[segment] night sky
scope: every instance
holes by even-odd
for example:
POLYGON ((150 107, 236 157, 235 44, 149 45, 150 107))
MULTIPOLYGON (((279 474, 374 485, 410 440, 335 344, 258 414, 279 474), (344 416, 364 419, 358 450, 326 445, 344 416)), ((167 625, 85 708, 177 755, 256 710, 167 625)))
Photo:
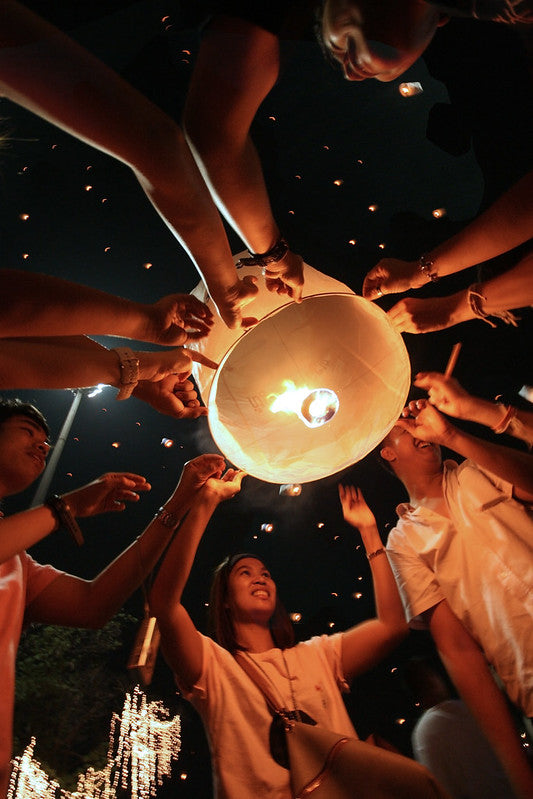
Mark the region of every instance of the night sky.
MULTIPOLYGON (((401 97, 396 82, 349 84, 325 61, 314 41, 291 44, 280 80, 259 111, 252 132, 261 155, 276 219, 292 247, 309 263, 360 292, 363 276, 384 255, 413 258, 453 233, 533 165, 533 93, 519 38, 503 26, 456 20, 440 30, 428 52, 401 80, 421 82, 424 92, 412 98, 401 97), (435 220, 432 210, 446 208, 446 216, 435 220)), ((193 265, 150 205, 129 169, 5 100, 0 100, 0 116, 11 137, 0 156, 0 246, 3 266, 68 278, 139 301, 152 302, 173 291, 189 292, 199 280, 193 265)), ((372 613, 369 572, 357 534, 342 522, 336 487, 339 478, 360 485, 376 515, 384 540, 397 502, 403 498, 401 487, 376 464, 364 461, 340 475, 304 485, 300 498, 280 497, 279 487, 247 477, 240 496, 219 510, 203 539, 187 591, 187 606, 202 626, 211 570, 229 550, 255 550, 267 559, 288 609, 303 614, 298 635, 342 629, 372 613), (270 534, 260 529, 267 521, 275 526, 270 534)), ((120 515, 82 521, 87 544, 80 551, 61 533, 55 533, 31 554, 89 578, 133 539, 172 490, 184 462, 202 452, 215 451, 206 420, 179 421, 158 414, 139 400, 117 403, 110 387, 94 398, 83 397, 51 488, 61 494, 107 471, 123 470, 141 472, 153 485, 152 493, 120 515), (165 436, 175 441, 168 450, 160 444, 165 436)), ((178 120, 199 39, 175 1, 74 3, 27 2, 88 47, 178 120)), ((443 370, 454 341, 464 342, 455 374, 468 390, 489 397, 515 394, 523 384, 531 384, 531 310, 523 310, 517 330, 500 324, 494 330, 479 320, 426 336, 405 336, 413 373, 423 369, 443 370)), ((407 738, 394 719, 415 714, 391 669, 410 652, 428 648, 426 636, 414 636, 378 673, 356 688, 350 706, 361 734, 380 727, 404 746, 407 738)), ((56 438, 72 400, 70 391, 5 391, 32 401, 45 413, 56 438)), ((189 711, 184 711, 183 750, 178 766, 206 775, 205 754, 189 755, 198 728, 189 711)), ((448 294, 476 281, 475 267, 420 291, 418 296, 448 294)), ((170 696, 172 692, 168 673, 160 657, 152 693, 170 696)), ((182 782, 177 796, 208 796, 208 777, 202 783, 182 782)), ((29 505, 34 488, 5 504, 7 512, 29 505)), ((514 262, 503 258, 483 272, 501 270, 514 262)), ((238 238, 228 230, 234 253, 244 249, 238 238)), ((396 299, 385 298, 379 303, 387 310, 396 299)))

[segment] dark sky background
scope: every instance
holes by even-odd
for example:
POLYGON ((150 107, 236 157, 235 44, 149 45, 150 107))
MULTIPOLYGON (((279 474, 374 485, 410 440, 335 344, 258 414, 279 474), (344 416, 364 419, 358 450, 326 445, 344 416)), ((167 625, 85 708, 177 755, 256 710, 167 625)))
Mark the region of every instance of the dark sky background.
MULTIPOLYGON (((452 234, 533 165, 533 92, 520 38, 502 26, 458 20, 440 29, 426 55, 401 80, 422 82, 423 93, 409 99, 399 95, 398 82, 349 84, 324 59, 313 41, 291 44, 279 83, 260 108, 252 131, 263 161, 275 216, 287 239, 308 263, 360 291, 364 273, 384 255, 412 258, 452 234), (435 208, 447 209, 443 219, 431 216, 435 208)), ((193 265, 149 204, 129 169, 3 99, 0 110, 12 140, 0 157, 0 245, 3 266, 62 276, 139 301, 152 302, 169 293, 190 290, 199 282, 193 265)), ((298 635, 345 628, 373 612, 368 567, 356 533, 342 522, 336 486, 340 478, 361 486, 385 537, 402 493, 400 485, 373 462, 363 461, 340 475, 304 485, 300 498, 279 496, 279 487, 248 478, 239 497, 218 511, 203 540, 187 591, 187 605, 202 626, 211 570, 228 551, 244 548, 266 556, 289 611, 303 614, 298 635), (273 533, 260 530, 266 521, 274 524, 273 533)), ((63 493, 109 470, 138 471, 154 485, 151 493, 121 515, 82 520, 87 544, 80 551, 60 532, 36 547, 32 555, 89 578, 131 541, 171 492, 184 462, 202 452, 214 451, 206 420, 179 421, 160 415, 135 398, 118 404, 110 387, 94 398, 83 398, 54 477, 52 490, 63 493), (164 436, 175 440, 172 449, 160 445, 164 436)), ((34 2, 27 3, 88 47, 178 120, 199 39, 177 2, 34 2)), ((531 383, 531 310, 524 310, 518 329, 476 321, 428 336, 404 336, 413 371, 444 368, 454 341, 464 342, 455 374, 469 391, 491 398, 500 393, 511 395, 531 383)), ((390 661, 356 686, 349 704, 361 735, 377 728, 405 748, 416 712, 393 670, 412 652, 429 648, 425 635, 414 635, 390 661)), ((209 796, 206 752, 191 712, 184 709, 183 748, 177 771, 189 769, 191 776, 173 796, 209 796)), ((74 395, 68 391, 6 391, 32 401, 46 414, 56 438, 74 395)), ((476 281, 475 267, 420 291, 419 296, 451 293, 476 281)), ((172 683, 160 657, 151 692, 172 702, 172 683)), ((36 487, 6 504, 7 512, 29 505, 36 487)), ((513 259, 501 259, 484 272, 506 269, 513 259)), ((229 232, 234 253, 243 249, 240 240, 229 232)), ((381 307, 388 309, 395 299, 383 298, 381 307)), ((131 606, 140 611, 140 594, 131 606)))

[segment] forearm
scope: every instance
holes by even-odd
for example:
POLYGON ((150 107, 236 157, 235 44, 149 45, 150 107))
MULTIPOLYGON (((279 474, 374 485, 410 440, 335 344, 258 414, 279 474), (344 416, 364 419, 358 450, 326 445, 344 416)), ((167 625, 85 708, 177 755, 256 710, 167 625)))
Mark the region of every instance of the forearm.
POLYGON ((110 335, 137 338, 149 327, 148 307, 92 288, 48 275, 6 269, 0 271, 0 283, 5 300, 0 321, 0 338, 35 336, 110 335))
POLYGON ((238 148, 235 141, 228 139, 210 143, 210 147, 200 151, 189 135, 189 144, 218 208, 241 238, 250 251, 259 253, 268 251, 280 237, 280 231, 273 217, 270 202, 264 180, 261 163, 255 147, 249 136, 238 148))
POLYGON ((6 339, 1 342, 0 351, 0 388, 21 389, 25 388, 54 389, 95 386, 99 383, 118 386, 120 382, 119 362, 116 354, 96 343, 82 337, 66 337, 65 339, 45 340, 6 339))
POLYGON ((0 51, 0 91, 3 95, 104 152, 110 154, 133 169, 147 195, 168 226, 191 255, 209 285, 212 277, 216 276, 233 286, 237 279, 226 236, 220 218, 178 126, 164 113, 111 69, 67 36, 16 2, 5 0, 2 4, 2 25, 3 47, 0 51))
POLYGON ((533 498, 533 455, 480 439, 462 431, 450 425, 451 430, 441 443, 466 458, 471 460, 481 467, 490 471, 502 479, 512 484, 521 494, 523 499, 533 498))
MULTIPOLYGON (((182 595, 193 565, 198 547, 206 527, 217 505, 216 500, 212 497, 200 493, 189 511, 171 545, 160 568, 150 593, 150 605, 152 613, 158 617, 164 616, 167 610, 181 603, 182 595)), ((167 503, 165 507, 172 507, 172 503, 167 503)))
MULTIPOLYGON (((533 206, 531 199, 533 192, 533 171, 525 176, 482 214, 455 236, 430 251, 428 255, 435 263, 439 276, 446 276, 491 259, 514 248, 533 237, 533 206)), ((521 307, 520 304, 509 307, 521 307)))
POLYGON ((367 554, 372 575, 376 610, 376 615, 380 622, 392 628, 407 629, 403 607, 394 576, 383 544, 376 526, 359 528, 367 554), (376 552, 380 554, 371 555, 376 552))
POLYGON ((436 640, 439 653, 447 670, 457 689, 472 713, 507 773, 515 789, 517 797, 524 799, 529 796, 533 782, 533 775, 530 769, 504 698, 497 686, 482 653, 472 640, 471 646, 455 649, 443 641, 436 640))

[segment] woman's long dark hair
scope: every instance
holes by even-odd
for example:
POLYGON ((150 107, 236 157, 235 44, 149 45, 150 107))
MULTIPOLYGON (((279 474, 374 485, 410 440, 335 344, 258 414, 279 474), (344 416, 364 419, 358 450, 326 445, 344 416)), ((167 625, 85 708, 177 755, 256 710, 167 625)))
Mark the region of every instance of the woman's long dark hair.
MULTIPOLYGON (((228 605, 228 583, 230 573, 236 562, 235 556, 226 558, 215 570, 210 595, 208 623, 210 635, 218 644, 232 653, 243 649, 236 639, 231 611, 228 605)), ((269 624, 273 640, 276 647, 283 649, 293 646, 295 642, 294 631, 288 613, 276 594, 276 606, 269 624)), ((256 555, 249 555, 262 562, 256 555)))

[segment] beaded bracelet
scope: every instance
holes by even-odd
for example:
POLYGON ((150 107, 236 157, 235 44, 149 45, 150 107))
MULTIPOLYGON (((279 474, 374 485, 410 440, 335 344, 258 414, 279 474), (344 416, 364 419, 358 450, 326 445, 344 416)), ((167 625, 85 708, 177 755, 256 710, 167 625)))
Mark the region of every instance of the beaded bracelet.
POLYGON ((179 523, 179 519, 172 513, 168 511, 162 506, 156 511, 154 516, 154 520, 157 520, 166 527, 173 530, 177 527, 179 523))
POLYGON ((267 251, 263 253, 253 253, 248 257, 241 258, 236 266, 246 266, 257 265, 265 268, 270 264, 279 262, 285 256, 289 249, 289 246, 286 240, 282 237, 280 237, 273 246, 267 251))
POLYGON ((436 282, 439 278, 437 270, 435 266, 435 261, 426 254, 422 254, 418 261, 418 267, 420 272, 427 278, 432 282, 436 282))

